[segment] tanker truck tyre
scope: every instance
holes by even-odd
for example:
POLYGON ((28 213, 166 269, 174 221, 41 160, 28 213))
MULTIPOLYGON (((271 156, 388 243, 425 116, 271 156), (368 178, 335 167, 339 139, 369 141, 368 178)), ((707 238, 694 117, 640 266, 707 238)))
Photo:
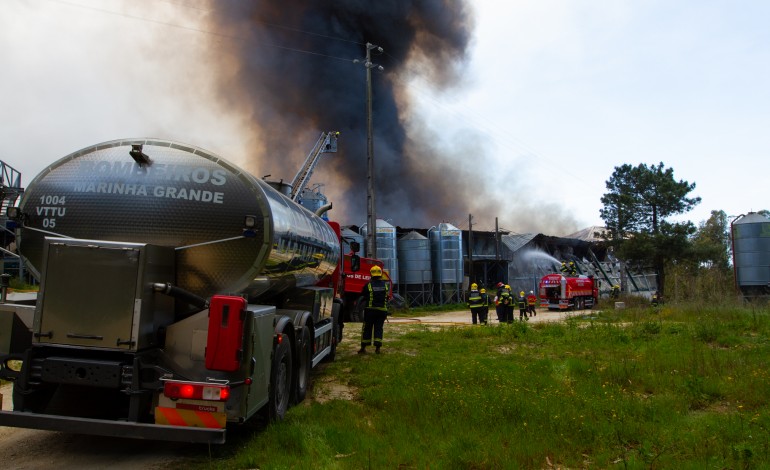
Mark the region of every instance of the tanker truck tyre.
POLYGON ((309 385, 310 379, 310 372, 312 360, 312 351, 313 341, 310 329, 306 324, 301 330, 297 347, 297 362, 294 371, 294 403, 300 403, 305 399, 309 385))
POLYGON ((270 422, 282 420, 289 406, 290 392, 292 369, 292 358, 290 340, 288 335, 282 334, 282 341, 275 348, 271 365, 268 401, 263 410, 264 415, 270 422))
POLYGON ((351 321, 356 322, 363 322, 365 303, 366 302, 363 296, 357 298, 354 305, 353 309, 351 312, 351 321))
POLYGON ((336 359, 336 352, 338 344, 342 341, 342 330, 343 326, 341 322, 341 305, 338 303, 334 303, 332 309, 332 319, 331 348, 329 354, 322 360, 325 362, 334 362, 336 359))

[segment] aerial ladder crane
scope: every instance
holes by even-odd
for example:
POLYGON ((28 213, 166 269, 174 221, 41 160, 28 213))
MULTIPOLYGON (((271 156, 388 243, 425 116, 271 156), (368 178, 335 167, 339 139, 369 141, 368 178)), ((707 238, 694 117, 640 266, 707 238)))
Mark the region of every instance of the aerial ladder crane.
POLYGON ((304 163, 294 178, 291 183, 290 197, 293 201, 297 202, 303 190, 309 181, 321 155, 324 153, 337 153, 337 140, 339 135, 339 131, 330 131, 328 132, 322 132, 318 140, 311 151, 308 155, 304 163))

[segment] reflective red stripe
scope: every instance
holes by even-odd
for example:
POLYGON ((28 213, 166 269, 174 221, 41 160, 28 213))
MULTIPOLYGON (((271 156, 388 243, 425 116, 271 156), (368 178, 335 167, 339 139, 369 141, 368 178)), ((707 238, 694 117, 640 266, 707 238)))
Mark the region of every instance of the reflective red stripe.
POLYGON ((187 424, 180 414, 174 409, 170 408, 159 407, 155 409, 164 415, 166 421, 171 425, 180 426, 186 426, 187 424))
POLYGON ((209 428, 219 428, 221 427, 219 423, 216 419, 212 414, 208 412, 196 411, 195 414, 197 415, 204 427, 209 428))

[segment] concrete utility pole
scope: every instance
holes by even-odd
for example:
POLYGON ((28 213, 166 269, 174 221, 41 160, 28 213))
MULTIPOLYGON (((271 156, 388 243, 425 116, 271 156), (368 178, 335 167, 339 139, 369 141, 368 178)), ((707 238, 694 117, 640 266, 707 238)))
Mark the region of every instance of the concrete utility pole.
MULTIPOLYGON (((378 53, 383 53, 383 48, 367 42, 366 47, 366 57, 363 63, 366 70, 366 109, 367 131, 367 238, 366 242, 367 248, 367 257, 377 258, 376 237, 377 228, 376 225, 376 216, 375 193, 374 168, 373 133, 372 114, 371 68, 375 68, 379 71, 384 70, 384 67, 371 63, 371 50, 376 49, 378 53)), ((360 62, 356 59, 354 63, 360 62)))
POLYGON ((472 218, 472 214, 469 214, 468 222, 469 224, 468 252, 469 264, 469 277, 470 283, 474 283, 473 255, 473 232, 472 225, 473 227, 472 218))

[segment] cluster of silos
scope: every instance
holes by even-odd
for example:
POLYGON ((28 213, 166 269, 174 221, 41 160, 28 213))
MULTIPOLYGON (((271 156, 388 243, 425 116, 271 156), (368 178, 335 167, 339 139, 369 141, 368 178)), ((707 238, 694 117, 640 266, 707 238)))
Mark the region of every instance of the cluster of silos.
MULTIPOLYGON (((429 229, 427 238, 414 230, 397 239, 396 227, 381 219, 377 219, 377 258, 383 262, 393 281, 395 291, 403 297, 409 306, 419 306, 438 303, 442 304, 460 302, 464 300, 463 285, 464 277, 462 243, 462 230, 448 223, 443 223, 429 229)), ((343 239, 358 241, 363 248, 367 233, 367 226, 363 224, 360 235, 349 229, 343 229, 343 239)))
POLYGON ((758 213, 751 212, 734 220, 731 226, 733 249, 733 260, 736 285, 746 298, 766 297, 770 295, 770 220, 758 213))

